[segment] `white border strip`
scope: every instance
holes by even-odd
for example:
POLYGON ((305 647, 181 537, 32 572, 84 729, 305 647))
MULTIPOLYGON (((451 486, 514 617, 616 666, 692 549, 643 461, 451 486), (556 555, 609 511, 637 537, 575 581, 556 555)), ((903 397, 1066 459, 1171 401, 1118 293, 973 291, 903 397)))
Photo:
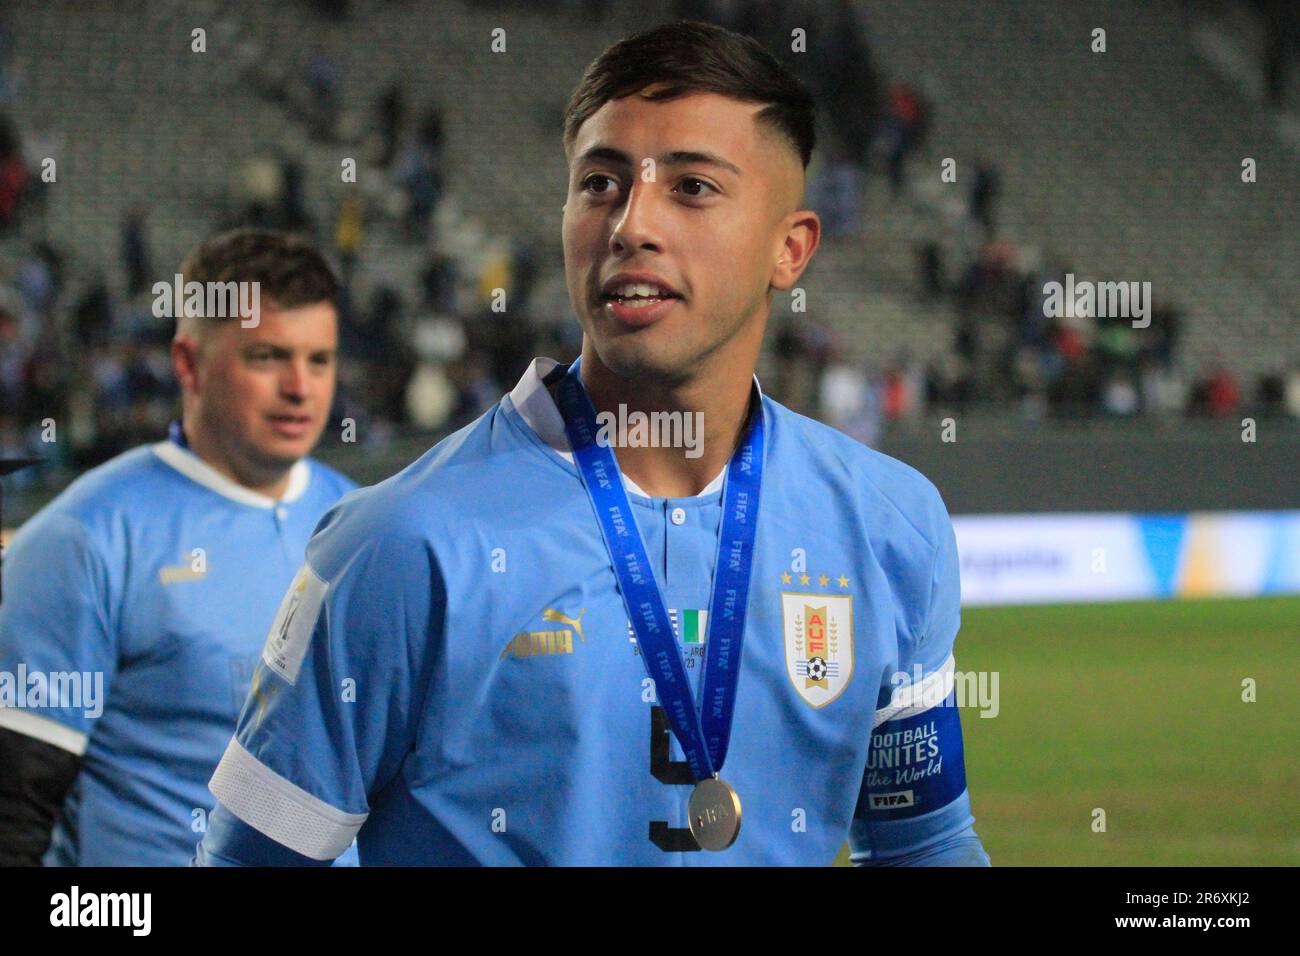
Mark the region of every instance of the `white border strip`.
POLYGON ((222 474, 193 453, 182 448, 169 439, 153 444, 153 450, 160 459, 185 476, 233 501, 257 507, 269 509, 280 503, 293 503, 306 491, 310 480, 310 468, 305 460, 299 460, 290 468, 288 485, 283 496, 278 500, 250 490, 222 474))
POLYGON ((13 707, 0 707, 0 727, 7 729, 54 746, 78 756, 84 755, 88 742, 88 735, 67 726, 53 719, 13 707))
POLYGON ((896 688, 893 692, 890 704, 876 711, 872 730, 886 722, 916 715, 937 706, 949 696, 955 684, 955 658, 950 654, 938 670, 929 674, 918 684, 911 684, 896 688), (942 686, 942 694, 935 689, 942 686))
POLYGON ((245 750, 237 739, 232 739, 209 784, 209 789, 221 803, 245 823, 268 837, 300 854, 319 861, 333 861, 349 848, 368 815, 344 812, 321 800, 268 768, 245 750))

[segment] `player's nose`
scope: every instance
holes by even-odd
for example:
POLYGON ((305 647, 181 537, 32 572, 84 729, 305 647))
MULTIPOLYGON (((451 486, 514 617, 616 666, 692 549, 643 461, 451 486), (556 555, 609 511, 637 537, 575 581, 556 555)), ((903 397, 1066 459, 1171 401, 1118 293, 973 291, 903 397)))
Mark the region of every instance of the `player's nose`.
POLYGON ((287 363, 280 379, 280 390, 283 397, 301 401, 308 397, 310 389, 310 375, 306 358, 294 358, 287 363))
POLYGON ((611 232, 610 247, 615 254, 641 249, 663 250, 659 220, 661 207, 654 183, 647 183, 638 179, 633 185, 611 232))

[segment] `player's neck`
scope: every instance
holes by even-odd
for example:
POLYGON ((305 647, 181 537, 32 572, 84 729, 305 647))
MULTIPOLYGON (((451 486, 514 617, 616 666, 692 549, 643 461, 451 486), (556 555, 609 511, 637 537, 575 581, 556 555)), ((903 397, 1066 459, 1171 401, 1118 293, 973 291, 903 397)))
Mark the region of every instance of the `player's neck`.
POLYGON ((224 453, 219 443, 202 428, 196 428, 191 420, 186 419, 182 425, 189 450, 211 468, 230 480, 252 492, 277 500, 287 491, 290 480, 290 469, 272 471, 255 469, 251 466, 239 467, 232 458, 224 453))
POLYGON ((749 409, 754 368, 741 362, 717 367, 681 385, 663 386, 621 378, 603 365, 590 347, 585 347, 580 376, 598 414, 609 413, 602 421, 611 423, 611 445, 622 473, 652 497, 687 497, 699 494, 726 466, 741 438, 749 409), (667 428, 655 427, 652 417, 639 434, 628 416, 638 410, 648 417, 656 413, 678 413, 670 418, 657 421, 669 423, 667 428), (674 439, 671 448, 660 444, 665 432, 674 439), (632 425, 621 434, 623 424, 632 425))

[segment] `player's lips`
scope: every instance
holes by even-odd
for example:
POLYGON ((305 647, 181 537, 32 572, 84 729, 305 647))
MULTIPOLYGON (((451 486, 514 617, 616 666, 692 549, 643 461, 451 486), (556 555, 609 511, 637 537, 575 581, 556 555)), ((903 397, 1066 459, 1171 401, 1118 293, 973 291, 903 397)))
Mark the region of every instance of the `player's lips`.
POLYGON ((646 326, 660 319, 683 298, 679 292, 658 275, 646 272, 623 272, 611 277, 602 285, 600 299, 607 314, 626 326, 637 328, 646 326))
POLYGON ((297 438, 307 436, 312 426, 312 417, 308 415, 283 414, 265 416, 275 432, 284 437, 297 438))

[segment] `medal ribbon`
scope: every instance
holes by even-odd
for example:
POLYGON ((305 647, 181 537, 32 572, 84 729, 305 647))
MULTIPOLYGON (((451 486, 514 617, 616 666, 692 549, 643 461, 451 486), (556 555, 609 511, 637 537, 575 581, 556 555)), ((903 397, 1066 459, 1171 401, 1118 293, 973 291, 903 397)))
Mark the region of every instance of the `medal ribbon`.
POLYGON ((574 362, 557 388, 557 399, 582 480, 596 513, 644 664, 695 779, 714 776, 725 762, 732 725, 755 544, 764 453, 764 418, 761 404, 753 411, 751 427, 728 464, 724 485, 723 514, 712 586, 700 706, 695 705, 678 641, 674 637, 666 607, 611 448, 598 443, 597 415, 577 373, 580 360, 574 362))

